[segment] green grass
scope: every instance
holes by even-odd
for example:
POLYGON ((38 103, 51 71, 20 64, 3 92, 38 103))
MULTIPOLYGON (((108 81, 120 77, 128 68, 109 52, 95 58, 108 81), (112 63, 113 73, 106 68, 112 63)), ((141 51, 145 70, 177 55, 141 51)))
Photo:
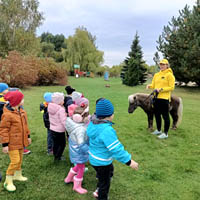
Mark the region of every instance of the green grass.
MULTIPOLYGON (((115 107, 114 129, 115 127, 119 138, 127 150, 132 154, 134 159, 140 164, 138 172, 134 171, 129 167, 114 160, 115 171, 109 194, 111 200, 178 200, 200 200, 200 139, 199 135, 200 131, 200 90, 196 88, 176 88, 173 93, 178 96, 182 97, 184 106, 183 117, 181 124, 176 131, 170 130, 168 140, 159 140, 148 132, 147 127, 147 118, 145 113, 139 108, 132 114, 128 114, 128 95, 138 92, 146 92, 145 86, 129 87, 122 85, 120 79, 112 79, 108 82, 104 82, 102 78, 84 78, 76 79, 70 77, 69 82, 77 91, 81 91, 90 101, 90 113, 94 112, 96 98, 103 97, 110 99, 113 103, 115 107), (110 84, 110 88, 105 87, 106 83, 110 84)), ((83 186, 89 190, 88 194, 84 195, 80 195, 72 191, 72 185, 65 185, 63 181, 70 168, 70 164, 67 145, 65 152, 66 161, 61 161, 57 164, 54 164, 53 157, 46 155, 46 130, 43 125, 42 115, 39 111, 39 105, 43 100, 43 93, 47 91, 53 92, 55 91, 64 92, 64 87, 58 86, 53 86, 49 87, 34 87, 24 90, 25 98, 25 109, 28 113, 29 125, 31 131, 32 143, 29 148, 32 152, 32 154, 24 156, 23 167, 24 173, 29 179, 27 183, 15 182, 18 191, 13 193, 9 193, 3 189, 3 180, 0 184, 0 200, 81 200, 88 200, 93 199, 92 194, 96 186, 95 172, 88 163, 89 171, 85 173, 83 186)), ((9 163, 9 159, 7 155, 0 153, 0 170, 4 178, 7 167, 9 163)))

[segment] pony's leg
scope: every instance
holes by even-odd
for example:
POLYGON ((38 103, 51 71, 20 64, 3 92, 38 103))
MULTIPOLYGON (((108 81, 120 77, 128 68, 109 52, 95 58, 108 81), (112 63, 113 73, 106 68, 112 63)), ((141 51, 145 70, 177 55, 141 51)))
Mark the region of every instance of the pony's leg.
POLYGON ((177 126, 178 118, 178 114, 177 110, 173 110, 173 108, 170 112, 170 114, 173 120, 172 126, 172 130, 176 130, 177 126))
POLYGON ((148 129, 149 131, 153 131, 153 113, 147 113, 148 119, 148 129))

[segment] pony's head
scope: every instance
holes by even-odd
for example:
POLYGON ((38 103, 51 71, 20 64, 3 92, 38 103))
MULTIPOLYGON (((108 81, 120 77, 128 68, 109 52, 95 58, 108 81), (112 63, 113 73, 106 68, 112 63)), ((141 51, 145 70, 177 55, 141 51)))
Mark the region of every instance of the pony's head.
POLYGON ((132 94, 134 95, 130 95, 128 98, 129 105, 128 109, 128 113, 133 113, 138 106, 137 103, 137 94, 132 94))

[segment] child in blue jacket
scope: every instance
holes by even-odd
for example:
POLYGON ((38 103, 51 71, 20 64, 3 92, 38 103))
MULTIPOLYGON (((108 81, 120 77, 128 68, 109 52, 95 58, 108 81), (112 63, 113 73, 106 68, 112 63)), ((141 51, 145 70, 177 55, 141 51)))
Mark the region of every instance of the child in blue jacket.
POLYGON ((138 163, 132 160, 131 156, 128 152, 124 150, 124 146, 120 142, 117 137, 116 131, 112 127, 113 123, 112 122, 114 115, 114 108, 112 104, 109 100, 105 99, 100 99, 96 105, 96 118, 94 117, 92 118, 90 123, 87 129, 87 134, 89 138, 89 161, 90 163, 96 171, 98 179, 97 190, 93 193, 94 197, 98 198, 100 200, 107 200, 110 186, 110 178, 113 171, 113 158, 127 165, 136 170, 138 169, 138 163))

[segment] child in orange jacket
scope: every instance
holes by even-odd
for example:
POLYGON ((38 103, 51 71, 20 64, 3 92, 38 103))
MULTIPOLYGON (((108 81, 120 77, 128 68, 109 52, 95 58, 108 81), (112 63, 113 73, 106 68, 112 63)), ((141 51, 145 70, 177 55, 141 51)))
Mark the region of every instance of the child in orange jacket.
POLYGON ((6 101, 9 101, 9 104, 5 105, 4 108, 2 117, 0 125, 0 137, 2 144, 3 148, 3 152, 9 154, 10 162, 9 166, 6 172, 6 179, 4 183, 4 188, 9 191, 12 192, 16 190, 16 188, 14 184, 13 185, 13 180, 23 181, 27 181, 27 178, 22 176, 22 172, 21 168, 23 157, 23 149, 30 144, 31 144, 30 133, 27 122, 27 115, 24 109, 20 107, 23 106, 24 100, 24 95, 19 91, 12 91, 7 93, 4 97, 6 101))

